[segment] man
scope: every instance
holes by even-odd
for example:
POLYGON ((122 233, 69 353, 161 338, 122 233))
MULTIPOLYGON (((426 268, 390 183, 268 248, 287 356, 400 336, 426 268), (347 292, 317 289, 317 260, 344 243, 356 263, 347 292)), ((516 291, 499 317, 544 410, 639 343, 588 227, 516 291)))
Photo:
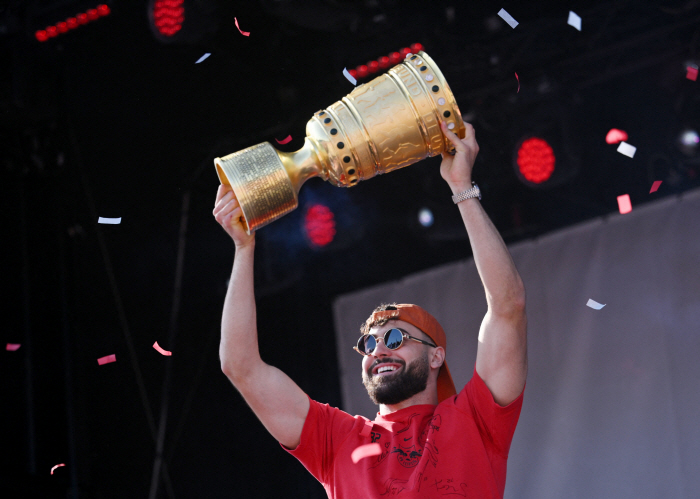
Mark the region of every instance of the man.
POLYGON ((524 287, 506 246, 477 199, 478 187, 472 187, 471 175, 478 148, 473 127, 466 123, 466 137, 461 140, 443 124, 442 131, 455 147, 455 155, 443 154, 440 173, 452 190, 470 238, 474 259, 486 292, 488 310, 480 328, 474 376, 457 395, 445 360, 446 338, 441 326, 431 315, 416 305, 394 305, 378 307, 366 322, 355 350, 362 354, 362 380, 372 400, 379 405, 379 412, 373 423, 311 400, 287 375, 262 361, 258 351, 253 283, 254 235, 247 235, 240 222, 241 210, 230 188, 220 186, 213 214, 237 245, 233 270, 223 312, 220 354, 222 369, 270 433, 323 484, 330 498, 370 498, 397 495, 404 497, 503 497, 507 455, 521 408, 527 370, 525 296, 524 287), (369 448, 369 458, 358 455, 369 448))

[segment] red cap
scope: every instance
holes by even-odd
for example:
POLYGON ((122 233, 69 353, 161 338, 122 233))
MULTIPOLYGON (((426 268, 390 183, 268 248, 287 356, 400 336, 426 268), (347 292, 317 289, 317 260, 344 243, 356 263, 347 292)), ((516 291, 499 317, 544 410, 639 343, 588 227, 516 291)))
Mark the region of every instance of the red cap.
MULTIPOLYGON (((368 318, 365 324, 368 326, 379 321, 384 319, 391 320, 401 320, 415 326, 432 339, 436 345, 446 349, 446 336, 442 327, 434 317, 422 308, 416 305, 410 304, 397 304, 391 306, 397 308, 383 311, 375 312, 368 318)), ((446 360, 440 369, 437 380, 438 401, 440 402, 457 394, 446 360)))

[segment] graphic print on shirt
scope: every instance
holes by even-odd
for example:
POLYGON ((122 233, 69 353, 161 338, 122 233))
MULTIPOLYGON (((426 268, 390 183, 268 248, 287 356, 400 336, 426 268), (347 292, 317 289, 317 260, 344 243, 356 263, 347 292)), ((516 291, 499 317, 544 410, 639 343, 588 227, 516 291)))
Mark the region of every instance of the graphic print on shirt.
POLYGON ((371 443, 374 443, 381 438, 381 433, 376 432, 372 431, 371 434, 371 443))
POLYGON ((401 465, 407 468, 411 468, 416 466, 422 456, 422 449, 415 450, 416 445, 412 445, 407 449, 405 450, 400 447, 394 447, 391 453, 396 453, 398 461, 401 465))

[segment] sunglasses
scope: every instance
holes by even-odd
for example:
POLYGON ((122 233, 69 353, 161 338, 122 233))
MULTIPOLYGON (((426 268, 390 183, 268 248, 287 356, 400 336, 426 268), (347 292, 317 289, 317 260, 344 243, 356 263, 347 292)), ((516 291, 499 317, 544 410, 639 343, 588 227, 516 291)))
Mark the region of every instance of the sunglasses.
POLYGON ((364 356, 372 354, 376 349, 378 340, 383 340, 387 348, 391 350, 396 350, 402 346, 405 338, 411 340, 433 347, 438 346, 429 342, 410 336, 405 330, 397 328, 392 328, 384 333, 383 337, 375 338, 375 336, 370 334, 366 334, 360 337, 357 343, 357 346, 352 348, 364 356))

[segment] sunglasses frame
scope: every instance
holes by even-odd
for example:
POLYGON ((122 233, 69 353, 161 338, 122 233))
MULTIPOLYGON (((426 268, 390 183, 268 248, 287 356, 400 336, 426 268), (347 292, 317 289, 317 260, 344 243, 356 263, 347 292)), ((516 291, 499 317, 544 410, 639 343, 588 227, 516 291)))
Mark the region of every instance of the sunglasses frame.
MULTIPOLYGON (((409 335, 406 331, 400 328, 395 327, 387 330, 380 338, 375 335, 369 334, 362 335, 358 340, 357 345, 353 347, 353 350, 364 356, 372 355, 372 353, 365 353, 361 351, 359 347, 360 343, 366 336, 373 336, 378 346, 379 340, 383 341, 386 347, 385 337, 393 330, 398 330, 402 335, 402 340, 398 347, 394 349, 388 348, 393 351, 397 350, 404 345, 404 339, 408 339, 433 347, 437 347, 437 345, 431 343, 409 335)), ((376 351, 376 345, 375 348, 376 351)))

